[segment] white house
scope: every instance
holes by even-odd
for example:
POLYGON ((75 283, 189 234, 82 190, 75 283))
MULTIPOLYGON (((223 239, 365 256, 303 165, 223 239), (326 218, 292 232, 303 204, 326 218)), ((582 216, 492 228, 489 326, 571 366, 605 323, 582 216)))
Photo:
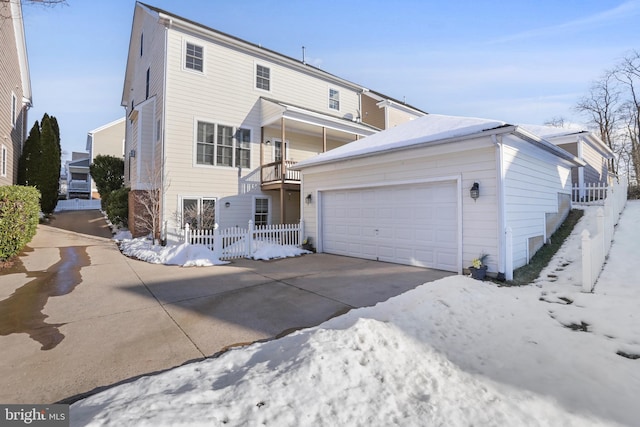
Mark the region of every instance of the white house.
POLYGON ((0 1, 0 185, 12 185, 17 183, 18 160, 22 153, 23 144, 28 135, 28 122, 27 113, 32 104, 32 98, 29 68, 21 6, 21 2, 18 0, 0 1))
POLYGON ((69 199, 78 198, 87 199, 91 199, 90 170, 90 162, 89 153, 81 152, 72 152, 72 159, 67 161, 65 165, 66 175, 66 198, 69 199))
MULTIPOLYGON (((92 130, 88 132, 87 137, 86 149, 89 154, 90 165, 98 155, 111 156, 120 158, 124 157, 125 120, 125 119, 124 117, 92 130)), ((92 198, 100 198, 94 181, 89 177, 91 184, 91 192, 92 198)))
POLYGON ((525 265, 565 218, 571 206, 571 167, 586 165, 574 156, 520 127, 493 120, 435 115, 427 115, 417 119, 300 162, 292 168, 302 172, 303 216, 306 234, 321 252, 441 269, 460 273, 482 254, 488 254, 488 272, 503 273, 510 280, 515 268, 525 265))
POLYGON ((179 240, 185 222, 196 228, 208 228, 214 219, 222 228, 245 225, 252 219, 256 224, 297 222, 300 217, 300 174, 289 168, 297 162, 379 131, 424 115, 422 111, 295 59, 146 4, 136 3, 134 13, 122 99, 126 111, 125 148, 125 180, 130 189, 129 226, 135 236, 148 231, 136 224, 143 211, 140 201, 145 192, 160 195, 159 223, 169 241, 179 240))

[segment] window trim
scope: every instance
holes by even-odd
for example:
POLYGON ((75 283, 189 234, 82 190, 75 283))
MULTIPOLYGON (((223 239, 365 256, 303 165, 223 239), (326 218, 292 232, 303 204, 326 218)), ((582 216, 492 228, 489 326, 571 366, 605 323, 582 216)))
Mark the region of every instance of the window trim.
POLYGON ((206 51, 205 46, 189 40, 184 39, 183 44, 183 50, 181 60, 182 69, 185 71, 194 73, 200 75, 205 74, 206 67, 205 66, 205 59, 206 51), (202 49, 202 59, 201 57, 202 65, 202 70, 198 70, 194 68, 187 67, 187 52, 189 44, 198 47, 202 49))
POLYGON ((7 147, 3 144, 2 143, 0 150, 0 176, 3 177, 7 177, 8 165, 7 166, 8 158, 8 151, 7 147))
MULTIPOLYGON (((184 211, 184 200, 197 200, 198 217, 197 221, 200 222, 200 217, 202 214, 202 209, 203 201, 214 201, 214 217, 215 219, 214 224, 218 222, 219 216, 219 198, 214 196, 206 196, 184 195, 178 195, 179 218, 179 222, 180 221, 178 225, 181 230, 184 230, 185 226, 184 211)), ((197 229, 201 229, 199 224, 197 229)))
POLYGON ((252 213, 251 218, 255 225, 262 225, 257 223, 255 219, 257 214, 256 210, 257 204, 257 199, 267 199, 267 214, 266 225, 272 224, 272 200, 271 196, 265 195, 257 195, 252 197, 252 213))
POLYGON ((336 87, 329 87, 328 92, 328 106, 329 110, 337 111, 341 111, 340 98, 340 90, 335 88, 336 87), (332 91, 336 92, 337 96, 337 100, 332 98, 331 93, 332 91), (337 102, 337 108, 332 107, 332 101, 337 102))
MULTIPOLYGON (((252 165, 252 158, 254 129, 249 127, 243 127, 230 125, 223 123, 218 123, 204 119, 198 118, 194 118, 194 134, 193 165, 196 167, 220 168, 251 169, 252 165), (213 133, 214 137, 213 148, 213 164, 207 163, 200 163, 198 160, 198 145, 202 143, 198 139, 198 132, 200 123, 202 123, 214 126, 213 133), (220 164, 218 161, 218 149, 220 145, 218 142, 218 132, 219 126, 228 127, 232 129, 231 136, 232 145, 231 146, 231 165, 220 164), (249 132, 248 149, 248 166, 240 165, 238 154, 238 132, 241 128, 249 132)), ((210 144, 203 141, 202 144, 210 144)))
POLYGON ((255 62, 254 65, 253 81, 253 85, 254 89, 262 92, 271 93, 273 90, 273 78, 272 67, 265 65, 262 63, 255 62), (268 80, 269 84, 269 88, 265 89, 258 86, 258 67, 265 68, 269 70, 269 78, 268 80))
POLYGON ((11 96, 11 124, 13 128, 15 128, 17 123, 18 111, 18 107, 17 96, 12 91, 11 96))

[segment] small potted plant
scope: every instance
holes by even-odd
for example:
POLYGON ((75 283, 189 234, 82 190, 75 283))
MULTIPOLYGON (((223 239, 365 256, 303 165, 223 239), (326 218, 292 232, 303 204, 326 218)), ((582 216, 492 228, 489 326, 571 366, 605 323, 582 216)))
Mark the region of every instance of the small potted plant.
POLYGON ((302 243, 302 249, 307 250, 313 252, 315 252, 315 248, 313 246, 311 242, 311 238, 310 237, 306 237, 302 243))
POLYGON ((477 258, 472 261, 472 265, 469 269, 471 273, 472 278, 479 280, 484 280, 486 275, 487 270, 487 266, 485 262, 488 258, 488 254, 482 254, 477 258))

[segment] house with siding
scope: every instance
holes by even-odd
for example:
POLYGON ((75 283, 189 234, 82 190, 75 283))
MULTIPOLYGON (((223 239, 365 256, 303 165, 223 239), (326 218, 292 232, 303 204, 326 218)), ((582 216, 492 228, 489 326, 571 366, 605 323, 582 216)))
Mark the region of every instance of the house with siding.
POLYGON ((292 168, 297 162, 425 115, 420 110, 298 60, 138 1, 135 6, 121 105, 126 109, 125 134, 125 181, 131 189, 129 225, 134 236, 147 232, 135 220, 144 213, 139 201, 144 194, 156 194, 160 205, 159 224, 164 238, 170 241, 179 241, 185 223, 197 228, 210 228, 214 222, 223 228, 246 225, 250 219, 257 224, 296 223, 301 217, 300 173, 292 168))
POLYGON ((586 185, 608 185, 610 176, 609 163, 614 157, 613 151, 593 132, 579 128, 562 128, 547 126, 526 125, 525 127, 530 131, 565 150, 584 161, 586 165, 572 168, 572 185, 578 188, 578 199, 584 197, 586 185))
POLYGON ((0 1, 0 185, 12 185, 17 183, 18 160, 22 152, 23 144, 28 135, 28 128, 27 113, 32 104, 30 77, 21 5, 20 0, 0 1))
POLYGON ((430 114, 302 161, 292 167, 302 174, 302 195, 309 202, 303 205, 304 232, 320 252, 440 269, 460 273, 482 254, 488 255, 486 263, 491 274, 503 273, 510 280, 515 269, 526 264, 563 221, 571 207, 571 171, 573 167, 584 167, 585 163, 573 155, 523 128, 500 121, 430 114))
MULTIPOLYGON (((89 154, 89 161, 91 165, 98 155, 118 157, 123 159, 124 153, 125 121, 124 117, 99 127, 88 132, 87 137, 86 149, 89 154)), ((91 189, 91 198, 96 199, 101 198, 94 183, 89 174, 90 187, 91 189)))

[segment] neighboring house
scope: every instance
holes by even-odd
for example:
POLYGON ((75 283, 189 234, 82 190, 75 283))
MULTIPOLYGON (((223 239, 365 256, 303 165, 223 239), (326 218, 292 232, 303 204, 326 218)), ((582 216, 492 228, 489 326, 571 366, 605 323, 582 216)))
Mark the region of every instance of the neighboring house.
MULTIPOLYGON (((88 132, 87 139, 86 149, 89 153, 90 165, 98 155, 111 156, 122 158, 124 157, 125 117, 114 121, 88 132)), ((94 182, 89 175, 92 199, 99 199, 100 197, 94 182)))
POLYGON ((201 228, 208 227, 215 221, 221 227, 246 226, 250 219, 257 224, 297 222, 300 218, 300 176, 289 168, 297 162, 403 122, 422 116, 424 112, 297 60, 143 3, 136 3, 133 20, 122 99, 126 111, 125 180, 130 189, 129 226, 134 236, 144 232, 135 219, 143 213, 138 200, 142 193, 158 188, 161 207, 160 222, 169 241, 178 241, 185 223, 201 228))
POLYGON ((572 170, 572 182, 574 187, 578 187, 579 197, 584 197, 585 189, 587 185, 605 185, 609 183, 609 161, 614 158, 614 152, 597 136, 593 132, 577 128, 562 128, 547 126, 524 125, 526 129, 567 151, 585 162, 585 166, 574 167, 572 170))
POLYGON ((66 162, 65 168, 67 173, 67 199, 78 198, 87 199, 91 199, 90 174, 89 168, 90 162, 89 153, 79 152, 73 152, 71 160, 66 162))
POLYGON ((18 160, 22 153, 23 144, 28 135, 27 111, 32 105, 32 99, 29 70, 22 15, 21 4, 19 0, 0 1, 0 185, 12 185, 17 183, 18 160))
POLYGON ((488 254, 488 272, 503 273, 509 280, 515 268, 525 265, 566 217, 571 206, 571 167, 585 165, 576 157, 520 127, 498 121, 450 116, 428 115, 392 129, 387 130, 298 163, 293 169, 302 172, 304 233, 321 252, 434 268, 460 273, 482 254, 488 254), (472 198, 470 190, 475 186, 480 197, 472 198))

